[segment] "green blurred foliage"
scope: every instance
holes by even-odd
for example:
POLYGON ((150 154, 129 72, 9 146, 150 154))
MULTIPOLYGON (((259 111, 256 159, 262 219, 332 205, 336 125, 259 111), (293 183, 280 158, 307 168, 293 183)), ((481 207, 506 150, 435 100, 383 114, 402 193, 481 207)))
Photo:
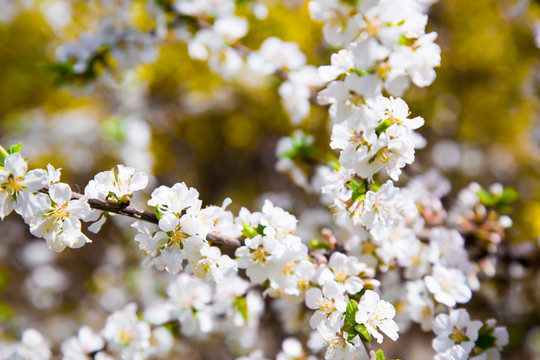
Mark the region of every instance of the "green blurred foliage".
POLYGON ((0 119, 13 112, 44 104, 52 90, 52 76, 41 70, 40 66, 50 60, 47 55, 47 46, 53 39, 53 32, 40 14, 29 12, 23 12, 10 24, 0 24, 0 95, 0 119))

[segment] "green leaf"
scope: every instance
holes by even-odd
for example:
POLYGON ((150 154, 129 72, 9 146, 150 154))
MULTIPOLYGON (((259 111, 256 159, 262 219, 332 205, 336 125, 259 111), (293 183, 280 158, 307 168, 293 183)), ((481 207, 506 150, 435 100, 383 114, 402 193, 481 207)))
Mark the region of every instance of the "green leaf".
POLYGON ((478 332, 478 337, 475 343, 475 347, 477 352, 482 352, 488 349, 495 347, 496 339, 493 335, 494 329, 485 323, 481 327, 478 332))
POLYGON ((248 309, 247 302, 245 297, 239 296, 234 299, 234 305, 241 315, 244 320, 248 320, 249 314, 248 309))
POLYGON ((346 185, 354 191, 365 191, 364 183, 359 184, 354 180, 349 180, 346 185))
POLYGON ((322 241, 317 240, 313 238, 312 237, 309 241, 311 248, 315 250, 322 249, 327 250, 331 250, 331 246, 329 243, 322 241))
POLYGON ((9 154, 0 144, 0 164, 4 165, 3 164, 4 160, 9 154))
POLYGON ((506 212, 511 211, 511 204, 517 200, 518 200, 520 196, 518 191, 511 187, 505 187, 502 193, 496 197, 494 206, 497 211, 506 212))
POLYGON ((354 7, 358 4, 360 0, 340 0, 344 3, 349 5, 350 6, 354 7))
POLYGON ((518 199, 519 199, 519 192, 511 187, 507 187, 503 189, 502 193, 494 195, 490 194, 487 190, 481 189, 476 193, 480 200, 482 204, 488 207, 494 208, 496 211, 505 213, 509 212, 513 209, 510 205, 518 199))
POLYGON ((487 334, 480 334, 475 342, 475 346, 483 350, 486 350, 495 347, 496 342, 496 338, 494 336, 487 334))
POLYGON ((358 335, 354 328, 353 327, 349 327, 351 328, 346 329, 347 335, 347 339, 348 341, 352 341, 358 335))
POLYGON ((486 206, 493 207, 495 203, 495 199, 493 197, 489 192, 484 189, 479 189, 476 194, 479 198, 481 203, 486 206))
POLYGON ((327 153, 326 157, 327 165, 334 170, 339 170, 340 166, 339 160, 335 155, 331 153, 327 153))
POLYGON ((364 181, 365 182, 358 183, 354 180, 349 180, 351 181, 347 182, 347 186, 353 190, 352 197, 352 199, 356 201, 359 200, 363 200, 367 191, 368 191, 368 183, 364 181))
POLYGON ((22 143, 18 142, 20 143, 9 146, 8 151, 7 149, 8 154, 11 154, 20 152, 22 149, 22 143))
POLYGON ((354 299, 350 299, 348 303, 347 304, 345 315, 345 324, 352 325, 352 326, 356 325, 355 315, 358 310, 358 304, 354 299))
POLYGON ((360 335, 363 339, 369 342, 371 342, 371 336, 365 325, 361 324, 354 326, 355 329, 360 335))
POLYGON ((117 116, 110 116, 105 119, 102 125, 102 130, 105 135, 112 140, 117 141, 123 141, 125 137, 126 130, 125 128, 125 124, 122 118, 117 116))
POLYGON ((312 137, 308 134, 303 134, 299 135, 295 134, 291 136, 292 144, 293 145, 292 149, 282 154, 281 157, 286 158, 293 160, 296 159, 300 159, 304 161, 313 161, 317 152, 316 146, 312 142, 312 137))
POLYGON ((377 351, 375 355, 376 355, 376 360, 384 360, 386 359, 382 350, 380 349, 378 350, 377 351))
POLYGON ((267 227, 261 224, 260 224, 258 225, 256 230, 259 235, 263 236, 264 234, 264 229, 267 227))
POLYGON ((250 239, 255 237, 255 236, 259 235, 257 229, 252 226, 251 226, 244 222, 242 222, 243 230, 243 235, 250 239))
POLYGON ((163 216, 163 214, 159 208, 159 205, 156 205, 154 208, 154 212, 158 220, 160 220, 163 216))

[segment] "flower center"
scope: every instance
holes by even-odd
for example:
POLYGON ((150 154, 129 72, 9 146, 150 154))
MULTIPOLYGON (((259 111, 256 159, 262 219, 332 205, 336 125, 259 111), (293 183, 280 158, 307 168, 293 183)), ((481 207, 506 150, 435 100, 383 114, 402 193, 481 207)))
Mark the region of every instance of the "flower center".
POLYGON ((13 175, 9 175, 7 183, 3 184, 2 185, 2 189, 4 189, 8 194, 14 198, 16 198, 17 197, 19 192, 23 190, 26 190, 26 185, 25 187, 22 183, 23 178, 19 177, 14 177, 13 175))
POLYGON ((71 215, 70 214, 67 209, 67 204, 57 204, 55 208, 47 214, 48 216, 54 218, 56 222, 57 221, 61 221, 69 217, 71 215))
POLYGON ((335 272, 336 280, 339 282, 344 282, 346 280, 347 276, 347 275, 346 271, 342 269, 342 270, 335 272))
POLYGON ((266 263, 266 253, 264 247, 260 246, 254 251, 253 255, 253 259, 254 261, 262 264, 266 263))
POLYGON ((386 80, 392 68, 391 67, 388 63, 382 62, 377 65, 375 70, 378 76, 384 81, 386 80))
POLYGON ((465 329, 459 329, 455 326, 454 325, 454 330, 452 334, 449 335, 450 340, 451 339, 458 345, 464 342, 470 341, 470 339, 466 336, 465 331, 465 329))
POLYGON ((183 240, 189 237, 189 235, 182 231, 179 225, 174 231, 172 234, 170 239, 170 243, 178 245, 180 249, 184 248, 183 240))
POLYGON ((133 337, 133 333, 130 331, 126 329, 122 329, 120 333, 120 341, 121 343, 126 345, 130 343, 132 341, 133 337))

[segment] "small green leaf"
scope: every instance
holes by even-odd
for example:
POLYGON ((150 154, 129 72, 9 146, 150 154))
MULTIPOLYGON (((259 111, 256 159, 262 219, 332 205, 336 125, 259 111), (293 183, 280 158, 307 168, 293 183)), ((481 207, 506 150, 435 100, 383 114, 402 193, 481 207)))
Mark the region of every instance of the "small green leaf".
POLYGON ((355 329, 360 335, 363 339, 369 342, 371 342, 371 336, 365 325, 361 324, 354 326, 355 329))
POLYGON ((243 230, 243 235, 250 239, 255 237, 255 236, 259 235, 257 229, 252 226, 251 226, 244 222, 242 222, 243 230))
POLYGON ((154 212, 158 220, 160 220, 163 216, 163 214, 159 208, 159 205, 156 205, 154 208, 154 212))
POLYGON ((309 162, 315 160, 315 156, 317 152, 317 148, 313 143, 312 137, 308 134, 302 134, 293 134, 290 138, 292 142, 293 147, 288 151, 282 154, 281 157, 293 160, 298 159, 309 162))
POLYGON ((22 149, 22 143, 18 142, 20 143, 9 146, 8 151, 7 149, 8 154, 11 154, 20 152, 22 149))
POLYGON ((496 210, 506 212, 511 210, 510 205, 514 202, 519 199, 520 196, 518 191, 511 187, 505 187, 503 191, 500 195, 496 197, 494 206, 496 210))
POLYGON ((352 190, 357 191, 365 191, 365 189, 363 185, 364 184, 362 181, 362 184, 358 184, 355 180, 349 180, 346 185, 352 189, 352 190))
POLYGON ((360 0, 341 0, 343 3, 348 4, 348 5, 353 7, 357 6, 360 0))
POLYGON ((333 154, 331 153, 327 153, 326 157, 327 165, 332 169, 337 171, 340 167, 339 159, 333 154))
POLYGON ((368 190, 368 183, 364 181, 365 182, 358 183, 354 180, 349 180, 351 181, 347 182, 347 186, 353 190, 352 197, 352 199, 356 201, 361 200, 365 197, 365 195, 368 190))
POLYGON ((112 140, 120 142, 124 140, 126 132, 126 127, 124 122, 122 118, 117 116, 111 116, 106 118, 102 124, 102 130, 105 135, 112 140))
POLYGON ((476 193, 479 198, 481 203, 486 206, 493 208, 498 212, 507 213, 512 210, 511 204, 516 201, 519 197, 519 192, 511 187, 505 187, 502 193, 493 195, 487 191, 483 189, 481 189, 476 193))
POLYGON ((350 299, 348 303, 347 304, 345 315, 345 324, 352 325, 352 326, 356 325, 355 315, 358 310, 358 304, 354 299, 350 299))
POLYGON ((495 199, 493 197, 489 192, 484 189, 480 189, 476 193, 481 203, 486 206, 493 207, 495 203, 495 199))
POLYGON ((384 360, 386 359, 382 350, 380 349, 378 350, 377 351, 375 355, 376 355, 376 360, 384 360))
POLYGON ((351 327, 346 330, 347 334, 347 339, 348 341, 352 341, 358 335, 354 328, 351 327))
POLYGON ((241 315, 244 320, 248 320, 249 313, 248 310, 247 302, 245 297, 239 296, 234 299, 234 305, 241 315))
POLYGON ((3 164, 4 160, 9 154, 0 144, 0 164, 4 165, 3 164))
POLYGON ((480 334, 475 342, 475 346, 483 350, 486 350, 495 347, 496 342, 496 338, 494 336, 487 334, 480 334))
POLYGON ((322 241, 317 240, 313 238, 312 237, 309 241, 311 248, 315 250, 322 249, 327 250, 331 250, 331 246, 329 243, 322 241))
POLYGON ((260 224, 258 225, 256 230, 259 235, 263 236, 264 234, 264 229, 267 227, 261 224, 260 224))

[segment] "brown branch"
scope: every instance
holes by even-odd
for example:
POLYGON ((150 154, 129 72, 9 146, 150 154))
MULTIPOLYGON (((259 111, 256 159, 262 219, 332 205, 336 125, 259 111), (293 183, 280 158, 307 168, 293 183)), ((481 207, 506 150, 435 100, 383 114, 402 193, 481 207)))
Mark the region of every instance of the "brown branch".
MULTIPOLYGON (((159 223, 157 216, 152 212, 140 209, 130 203, 117 203, 109 201, 92 198, 89 198, 81 194, 74 192, 72 192, 71 200, 86 199, 89 205, 93 209, 100 210, 133 218, 147 222, 157 224, 159 223)), ((225 245, 233 247, 238 247, 242 246, 242 242, 236 238, 212 232, 206 236, 206 240, 216 245, 225 245)), ((39 190, 41 192, 48 195, 48 187, 39 190)))
POLYGON ((375 360, 376 358, 376 353, 371 343, 367 341, 360 336, 359 336, 368 354, 370 360, 375 360))

